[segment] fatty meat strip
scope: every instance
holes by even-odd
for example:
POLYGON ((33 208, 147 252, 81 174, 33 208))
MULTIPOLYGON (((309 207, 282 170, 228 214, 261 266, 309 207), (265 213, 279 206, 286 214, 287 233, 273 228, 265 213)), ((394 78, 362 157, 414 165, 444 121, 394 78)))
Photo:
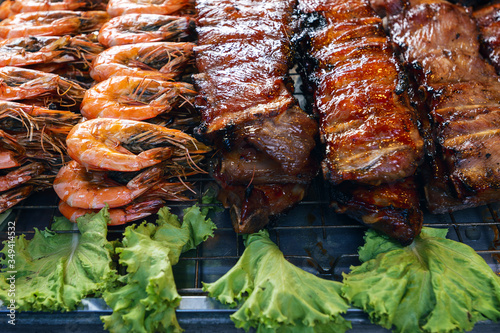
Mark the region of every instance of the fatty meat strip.
POLYGON ((314 96, 314 109, 319 118, 321 138, 326 147, 326 155, 322 165, 324 177, 334 185, 334 204, 339 212, 345 213, 374 228, 382 231, 404 244, 409 244, 420 231, 422 223, 422 213, 419 208, 418 193, 412 178, 423 157, 423 141, 418 130, 416 110, 410 107, 403 70, 394 53, 382 26, 382 21, 371 8, 369 2, 364 0, 347 1, 343 0, 328 1, 302 0, 298 8, 309 17, 303 21, 309 22, 306 40, 301 42, 305 80, 314 96))
POLYGON ((500 200, 500 83, 493 67, 481 57, 476 24, 467 8, 444 1, 434 0, 416 1, 405 2, 395 1, 389 2, 373 3, 374 6, 386 11, 392 39, 400 47, 402 56, 407 63, 414 79, 418 85, 420 94, 413 97, 422 96, 430 119, 430 131, 436 151, 429 157, 430 166, 427 170, 425 190, 429 211, 436 213, 441 213, 481 205, 500 200))
POLYGON ((268 223, 269 216, 280 213, 302 199, 308 184, 317 172, 316 163, 311 153, 315 145, 318 124, 298 106, 293 94, 292 83, 287 74, 292 63, 291 38, 294 32, 291 25, 295 1, 235 0, 202 0, 197 2, 197 31, 200 44, 195 48, 196 62, 199 74, 194 75, 194 81, 199 93, 195 103, 201 112, 202 122, 197 131, 206 140, 214 142, 221 156, 212 174, 222 187, 220 199, 230 208, 235 231, 241 233, 255 232, 268 223))

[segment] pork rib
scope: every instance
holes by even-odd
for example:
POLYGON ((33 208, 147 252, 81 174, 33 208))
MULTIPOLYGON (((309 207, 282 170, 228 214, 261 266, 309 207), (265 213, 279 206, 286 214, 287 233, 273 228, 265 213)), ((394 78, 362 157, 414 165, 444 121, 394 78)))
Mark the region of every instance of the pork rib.
POLYGON ((425 189, 429 208, 432 212, 440 213, 479 205, 500 200, 500 81, 492 66, 480 56, 477 27, 467 8, 439 0, 413 0, 406 3, 398 0, 400 5, 385 3, 392 40, 400 46, 402 56, 409 65, 414 78, 419 85, 431 120, 431 129, 436 150, 427 173, 427 183, 425 189))
POLYGON ((415 183, 409 177, 413 176, 423 157, 423 142, 417 126, 418 116, 409 103, 404 74, 385 33, 381 18, 376 15, 367 0, 335 0, 331 1, 301 0, 298 8, 307 16, 304 20, 309 27, 305 41, 301 41, 304 63, 305 80, 314 96, 314 108, 320 120, 320 135, 326 147, 326 156, 322 164, 324 176, 336 186, 333 190, 333 203, 337 210, 389 235, 404 244, 409 244, 420 231, 422 224, 422 213, 419 208, 418 194, 415 183))
POLYGON ((203 117, 197 133, 218 146, 221 156, 212 174, 222 187, 221 199, 231 210, 236 232, 254 232, 266 224, 269 216, 277 214, 301 200, 307 185, 317 172, 317 164, 311 154, 316 142, 317 124, 297 104, 288 72, 293 60, 290 38, 293 34, 292 17, 295 1, 235 0, 199 0, 196 6, 198 12, 197 29, 199 40, 196 50, 196 63, 199 73, 193 77, 199 92, 196 103, 203 117))

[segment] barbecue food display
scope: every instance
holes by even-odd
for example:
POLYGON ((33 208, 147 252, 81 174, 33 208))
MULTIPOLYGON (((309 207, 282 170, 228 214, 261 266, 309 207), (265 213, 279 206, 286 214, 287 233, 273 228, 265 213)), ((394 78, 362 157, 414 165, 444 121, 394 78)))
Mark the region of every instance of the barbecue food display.
POLYGON ((323 176, 335 185, 343 184, 334 188, 334 200, 339 212, 343 212, 407 244, 419 233, 422 222, 422 214, 419 209, 417 190, 414 181, 404 179, 414 174, 423 156, 423 141, 417 128, 417 113, 410 107, 403 70, 396 58, 384 31, 381 20, 365 0, 349 1, 341 0, 322 2, 302 0, 299 8, 310 18, 305 20, 309 25, 306 39, 301 44, 305 79, 314 97, 314 109, 319 118, 321 138, 326 147, 326 155, 322 164, 323 176))
POLYGON ((493 67, 481 57, 476 24, 467 8, 444 1, 420 1, 403 2, 397 1, 374 4, 386 10, 392 39, 400 48, 402 57, 409 65, 410 72, 419 87, 420 95, 415 95, 414 99, 423 96, 425 111, 430 117, 430 131, 436 151, 428 157, 430 166, 427 170, 425 190, 428 206, 431 212, 440 213, 486 204, 500 200, 500 107, 500 83, 493 67))
POLYGON ((212 174, 222 188, 220 198, 231 210, 234 228, 238 232, 246 233, 255 232, 267 223, 269 215, 278 214, 301 199, 309 182, 317 173, 316 163, 311 154, 316 142, 317 124, 297 105, 288 71, 293 59, 290 38, 294 33, 291 23, 295 1, 226 1, 203 0, 197 2, 198 17, 197 21, 198 45, 195 49, 196 63, 199 73, 193 77, 199 92, 196 104, 201 112, 202 122, 198 129, 198 133, 215 144, 220 152, 220 158, 212 174))

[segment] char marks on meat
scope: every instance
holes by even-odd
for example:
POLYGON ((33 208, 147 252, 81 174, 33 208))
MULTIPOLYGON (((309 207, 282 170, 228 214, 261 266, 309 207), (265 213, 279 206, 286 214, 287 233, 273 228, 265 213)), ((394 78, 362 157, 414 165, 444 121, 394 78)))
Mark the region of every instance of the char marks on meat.
POLYGON ((310 27, 304 40, 299 43, 305 56, 303 67, 306 81, 314 95, 314 110, 320 119, 320 136, 326 147, 326 155, 322 164, 324 176, 338 186, 334 188, 334 204, 339 212, 345 213, 397 239, 404 244, 409 244, 420 231, 422 223, 422 213, 419 208, 418 195, 415 184, 409 177, 413 176, 423 157, 423 141, 419 132, 416 111, 410 106, 404 73, 383 28, 382 19, 375 14, 367 0, 335 0, 331 1, 301 0, 298 8, 307 16, 304 20, 310 27))
POLYGON ((389 25, 393 41, 399 45, 402 57, 409 65, 413 78, 417 83, 425 101, 425 106, 430 117, 430 129, 436 150, 430 161, 430 167, 426 170, 427 182, 425 189, 429 208, 432 212, 439 213, 475 206, 500 200, 500 81, 493 68, 480 54, 477 26, 468 9, 442 0, 413 0, 403 6, 390 5, 386 7, 389 25), (388 8, 404 8, 404 10, 392 11, 388 8))
POLYGON ((196 51, 196 63, 199 73, 193 77, 199 93, 195 103, 202 114, 202 122, 197 132, 218 147, 221 157, 212 174, 222 187, 220 198, 231 211, 236 232, 254 232, 266 224, 269 216, 277 214, 301 200, 307 185, 317 172, 317 164, 311 154, 316 142, 317 123, 299 108, 293 94, 293 86, 287 74, 293 59, 290 39, 294 32, 291 25, 295 1, 237 0, 199 0, 196 7, 198 13, 197 26, 199 41, 196 51))

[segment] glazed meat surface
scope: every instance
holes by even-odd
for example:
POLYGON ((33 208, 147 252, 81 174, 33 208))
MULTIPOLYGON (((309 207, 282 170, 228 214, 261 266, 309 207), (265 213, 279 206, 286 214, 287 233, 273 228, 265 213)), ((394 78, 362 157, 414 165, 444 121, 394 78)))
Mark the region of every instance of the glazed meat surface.
POLYGON ((321 136, 326 145, 326 157, 323 163, 324 174, 332 183, 338 184, 346 180, 375 185, 393 181, 413 175, 423 155, 423 142, 417 129, 417 119, 414 110, 410 108, 400 65, 394 55, 384 31, 381 19, 375 15, 366 1, 337 1, 329 1, 327 6, 313 6, 317 1, 301 1, 303 11, 328 10, 321 13, 325 20, 324 26, 309 33, 310 55, 317 66, 310 74, 309 80, 314 86, 315 108, 320 120, 321 136))
POLYGON ((314 108, 319 118, 321 138, 325 145, 326 153, 322 166, 324 175, 333 185, 333 204, 338 213, 343 213, 369 226, 385 233, 405 245, 409 245, 421 230, 423 215, 420 209, 417 188, 412 177, 423 157, 423 140, 420 136, 417 123, 418 115, 410 106, 406 88, 405 76, 385 33, 381 18, 377 16, 367 1, 359 0, 352 1, 342 0, 329 1, 301 0, 299 7, 305 14, 307 37, 300 43, 304 56, 303 71, 305 75, 304 79, 314 96, 314 108))
POLYGON ((426 193, 430 210, 437 213, 478 205, 500 200, 500 115, 499 110, 500 86, 499 79, 491 65, 482 58, 479 51, 478 32, 474 21, 468 11, 463 7, 443 1, 429 1, 412 1, 403 12, 392 13, 388 10, 389 26, 393 40, 400 46, 404 59, 409 63, 415 79, 424 93, 425 101, 431 120, 431 128, 436 149, 428 177, 426 193), (444 200, 435 200, 441 195, 444 200))
POLYGON ((276 215, 303 198, 307 185, 317 172, 317 163, 311 155, 318 131, 316 122, 299 107, 293 95, 293 85, 287 74, 293 58, 290 39, 294 32, 292 28, 292 17, 295 1, 281 1, 247 0, 243 1, 227 0, 202 0, 197 2, 198 13, 197 30, 199 41, 196 51, 196 63, 199 73, 193 77, 199 93, 195 103, 202 114, 202 123, 198 129, 198 133, 215 144, 220 152, 220 157, 212 174, 222 187, 220 198, 230 208, 236 232, 255 232, 267 223, 269 215, 276 215))

